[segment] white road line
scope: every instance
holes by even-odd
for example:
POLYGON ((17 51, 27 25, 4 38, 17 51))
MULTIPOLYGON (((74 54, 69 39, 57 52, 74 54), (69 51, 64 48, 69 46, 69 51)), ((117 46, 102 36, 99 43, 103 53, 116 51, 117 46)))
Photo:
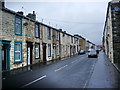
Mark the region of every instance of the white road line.
POLYGON ((20 88, 23 88, 36 82, 46 77, 46 75, 45 75, 41 77, 25 85, 20 88))
POLYGON ((64 65, 66 66, 62 66, 61 68, 55 70, 55 72, 56 72, 68 66, 69 65, 64 65))
POLYGON ((70 63, 73 63, 77 61, 77 60, 74 61, 70 63))
POLYGON ((86 87, 87 85, 88 84, 89 84, 90 79, 92 76, 96 63, 96 61, 92 66, 92 68, 91 68, 89 77, 85 83, 83 88, 88 88, 86 87))
POLYGON ((81 56, 80 59, 75 60, 70 63, 73 63, 77 61, 82 61, 80 60, 84 58, 84 56, 81 56))

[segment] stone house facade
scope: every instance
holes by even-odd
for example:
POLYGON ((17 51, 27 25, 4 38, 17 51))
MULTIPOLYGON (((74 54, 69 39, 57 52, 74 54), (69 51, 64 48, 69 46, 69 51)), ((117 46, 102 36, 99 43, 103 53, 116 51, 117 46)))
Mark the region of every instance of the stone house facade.
POLYGON ((2 49, 1 51, 2 55, 2 69, 3 71, 15 69, 20 68, 26 66, 30 66, 37 63, 45 62, 45 63, 49 61, 60 59, 75 55, 77 54, 79 49, 80 49, 80 45, 79 38, 63 31, 61 29, 57 29, 42 23, 36 20, 36 16, 34 11, 26 16, 23 15, 23 12, 15 12, 11 10, 4 7, 1 8, 0 11, 2 15, 0 18, 0 19, 2 22, 0 23, 0 27, 2 27, 0 35, 0 41, 2 49))
POLYGON ((40 62, 41 62, 42 54, 42 39, 41 34, 42 34, 40 30, 40 23, 28 17, 23 16, 21 13, 17 13, 6 8, 2 8, 2 35, 0 37, 2 40, 2 64, 3 68, 1 69, 6 70, 13 69, 29 65, 34 64, 40 62))
POLYGON ((52 60, 55 60, 60 59, 60 50, 59 49, 60 45, 59 47, 60 43, 60 31, 56 29, 53 29, 52 32, 52 36, 53 40, 52 38, 53 43, 52 41, 53 45, 53 48, 52 46, 53 50, 52 53, 53 51, 52 56, 52 60))
POLYGON ((79 39, 79 38, 74 35, 74 55, 78 54, 79 49, 80 51, 79 39))
POLYGON ((80 46, 79 50, 86 50, 86 46, 85 48, 86 44, 86 39, 83 37, 77 34, 73 36, 76 36, 79 40, 79 48, 80 46))
POLYGON ((104 28, 103 37, 103 45, 105 53, 110 60, 114 65, 120 69, 120 26, 119 28, 120 24, 120 0, 112 0, 112 1, 108 3, 108 6, 107 11, 105 24, 104 28))

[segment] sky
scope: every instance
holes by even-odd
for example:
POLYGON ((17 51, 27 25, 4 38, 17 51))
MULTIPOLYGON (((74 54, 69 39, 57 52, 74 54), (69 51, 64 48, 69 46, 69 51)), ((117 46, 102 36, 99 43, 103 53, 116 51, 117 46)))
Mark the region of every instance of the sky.
POLYGON ((65 1, 61 0, 29 0, 29 3, 28 0, 23 1, 21 0, 17 1, 13 0, 4 0, 6 1, 5 6, 10 9, 17 12, 18 11, 23 11, 25 16, 26 15, 29 13, 32 13, 34 10, 37 16, 37 21, 43 22, 45 24, 49 25, 58 29, 61 29, 72 35, 77 34, 81 35, 82 36, 88 40, 98 45, 102 44, 102 39, 104 26, 106 15, 107 10, 108 0, 63 0, 65 1))

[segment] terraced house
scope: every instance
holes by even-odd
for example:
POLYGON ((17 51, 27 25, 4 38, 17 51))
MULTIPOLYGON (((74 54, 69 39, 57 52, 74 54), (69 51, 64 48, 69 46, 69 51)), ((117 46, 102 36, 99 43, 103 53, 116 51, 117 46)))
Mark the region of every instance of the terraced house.
POLYGON ((113 1, 109 2, 107 10, 106 19, 104 28, 103 39, 103 44, 105 53, 112 63, 120 70, 120 0, 111 0, 113 1))
POLYGON ((2 35, 0 36, 2 39, 2 64, 3 68, 2 69, 4 70, 17 68, 32 64, 34 64, 40 62, 42 57, 42 53, 40 53, 42 49, 42 40, 41 33, 40 29, 41 27, 39 22, 35 21, 35 15, 33 11, 33 13, 34 19, 28 16, 27 17, 23 16, 23 12, 17 12, 17 13, 6 8, 2 8, 2 35))
POLYGON ((52 44, 53 42, 53 48, 52 46, 53 50, 52 53, 53 51, 52 56, 52 60, 55 60, 60 59, 60 48, 59 50, 60 46, 60 31, 56 29, 53 29, 52 32, 52 39, 53 37, 52 42, 53 40, 52 44))
POLYGON ((85 48, 86 44, 86 39, 83 37, 77 34, 73 35, 76 36, 79 40, 79 45, 80 49, 78 50, 86 50, 86 46, 85 48))
POLYGON ((48 25, 42 23, 36 20, 36 16, 35 11, 32 12, 25 16, 24 17, 24 13, 22 11, 16 12, 4 7, 4 1, 2 4, 2 9, 0 9, 1 14, 2 14, 0 27, 2 27, 0 35, 1 42, 0 43, 2 43, 2 69, 3 71, 10 70, 26 66, 29 66, 37 63, 46 62, 44 63, 51 61, 60 59, 72 56, 77 54, 79 49, 80 49, 80 45, 79 38, 70 34, 65 31, 62 31, 62 29, 57 29, 48 25))

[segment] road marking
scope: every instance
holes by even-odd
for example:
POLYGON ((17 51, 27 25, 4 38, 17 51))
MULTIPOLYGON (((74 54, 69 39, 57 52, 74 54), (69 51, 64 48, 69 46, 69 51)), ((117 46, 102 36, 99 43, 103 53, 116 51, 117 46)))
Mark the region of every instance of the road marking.
POLYGON ((96 63, 96 61, 92 66, 92 68, 91 68, 89 77, 85 83, 83 88, 87 88, 87 84, 88 85, 91 78, 94 71, 94 70, 96 63))
POLYGON ((45 75, 41 77, 25 85, 20 88, 23 88, 32 84, 46 77, 46 75, 45 75))
POLYGON ((61 68, 55 70, 55 72, 56 72, 68 66, 69 65, 64 65, 66 66, 62 66, 61 68))
POLYGON ((78 58, 71 62, 72 63, 76 62, 77 61, 82 61, 80 60, 86 57, 82 56, 79 58, 78 58))
POLYGON ((73 63, 77 61, 79 60, 74 60, 76 61, 70 62, 73 63))

